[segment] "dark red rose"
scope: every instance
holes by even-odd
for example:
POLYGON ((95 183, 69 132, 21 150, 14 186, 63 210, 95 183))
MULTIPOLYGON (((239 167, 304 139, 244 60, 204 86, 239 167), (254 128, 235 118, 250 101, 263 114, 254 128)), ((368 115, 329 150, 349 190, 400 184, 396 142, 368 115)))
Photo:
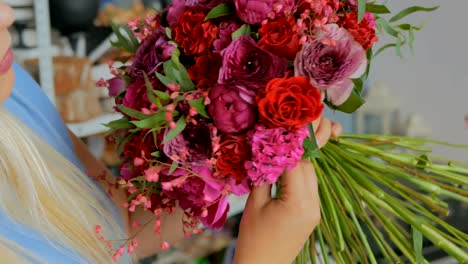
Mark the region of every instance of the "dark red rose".
POLYGON ((126 136, 131 138, 125 143, 121 157, 128 162, 123 163, 120 169, 121 173, 121 176, 127 179, 143 175, 144 174, 144 170, 148 169, 150 164, 147 162, 135 162, 135 160, 144 160, 150 158, 152 153, 158 151, 158 146, 155 145, 155 141, 152 133, 147 133, 147 131, 139 131, 139 132, 126 136))
POLYGON ((206 21, 204 13, 195 11, 194 9, 189 9, 181 15, 178 22, 173 29, 174 39, 183 49, 186 55, 200 55, 209 51, 218 34, 218 29, 210 20, 206 21))
POLYGON ((272 128, 279 127, 283 127, 288 129, 297 130, 305 125, 314 121, 320 117, 324 107, 319 90, 311 85, 309 79, 302 76, 287 78, 277 78, 270 81, 265 88, 260 90, 257 99, 258 109, 262 123, 272 128))
POLYGON ((260 28, 259 33, 261 37, 258 43, 258 46, 278 56, 286 58, 289 60, 293 60, 300 49, 299 37, 295 29, 295 21, 294 17, 284 18, 284 17, 275 21, 266 23, 260 28))
POLYGON ((358 25, 357 20, 357 12, 352 12, 350 13, 346 13, 340 24, 351 33, 355 40, 362 45, 365 50, 369 49, 378 39, 374 28, 372 25, 372 21, 369 21, 369 17, 365 17, 358 25))
MULTIPOLYGON (((122 105, 140 111, 144 108, 148 108, 152 105, 148 98, 147 93, 147 89, 146 84, 144 79, 139 79, 129 85, 127 89, 123 98, 122 105)), ((153 88, 162 87, 162 84, 158 80, 154 79, 149 79, 153 86, 153 88)))
POLYGON ((247 176, 246 171, 244 166, 244 162, 249 159, 251 154, 249 145, 245 135, 233 136, 235 135, 227 135, 223 140, 217 153, 219 156, 216 165, 217 171, 224 177, 230 177, 235 179, 237 183, 242 182, 247 176))
POLYGON ((222 57, 217 53, 212 53, 214 54, 209 54, 201 56, 196 59, 195 64, 188 71, 189 74, 195 85, 200 89, 208 89, 213 87, 216 83, 218 79, 219 71, 221 67, 222 63, 222 57))

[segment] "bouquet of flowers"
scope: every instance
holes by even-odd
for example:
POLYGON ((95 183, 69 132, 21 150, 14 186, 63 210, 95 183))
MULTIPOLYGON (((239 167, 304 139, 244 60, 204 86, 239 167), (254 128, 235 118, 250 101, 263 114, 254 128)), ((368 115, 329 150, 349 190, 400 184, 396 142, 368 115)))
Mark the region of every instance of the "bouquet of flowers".
POLYGON ((116 109, 123 117, 107 124, 118 146, 118 153, 122 159, 120 184, 128 189, 129 199, 127 206, 130 213, 139 207, 154 212, 157 232, 162 213, 172 213, 178 205, 184 210, 184 229, 187 234, 198 230, 199 222, 210 228, 222 228, 229 210, 228 195, 245 195, 255 186, 276 183, 283 172, 292 169, 304 158, 314 164, 318 174, 322 214, 322 223, 311 236, 298 259, 299 264, 309 259, 315 264, 317 253, 317 240, 326 264, 330 254, 337 263, 377 263, 370 241, 378 247, 383 258, 392 264, 406 259, 413 263, 426 262, 421 252, 423 236, 461 261, 468 261, 468 256, 462 248, 468 248, 467 235, 441 220, 438 215, 448 215, 446 196, 467 203, 468 192, 461 187, 468 183, 465 167, 428 156, 426 143, 435 143, 426 139, 371 135, 346 135, 332 140, 321 150, 317 149, 314 136, 314 125, 321 117, 324 106, 350 114, 364 104, 361 94, 373 58, 388 47, 394 47, 399 55, 404 44, 412 47, 415 32, 420 27, 398 22, 412 13, 437 9, 416 6, 410 7, 386 19, 391 12, 384 4, 359 0, 175 0, 168 9, 153 17, 113 27, 118 40, 112 43, 126 52, 122 67, 110 66, 115 78, 101 82, 115 98, 116 109), (395 42, 375 48, 379 33, 393 36, 395 42), (413 152, 395 153, 390 150, 403 147, 413 152), (392 221, 390 215, 401 221, 392 221))

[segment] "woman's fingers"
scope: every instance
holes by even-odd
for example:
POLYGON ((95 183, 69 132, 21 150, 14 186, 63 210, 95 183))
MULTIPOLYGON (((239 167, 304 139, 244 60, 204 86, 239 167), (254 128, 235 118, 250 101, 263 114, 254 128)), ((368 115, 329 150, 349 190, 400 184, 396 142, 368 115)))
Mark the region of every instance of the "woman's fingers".
POLYGON ((250 194, 247 202, 247 206, 251 206, 255 208, 253 209, 256 210, 262 208, 270 202, 272 198, 271 197, 271 185, 269 184, 263 184, 262 186, 258 187, 254 186, 250 194))
POLYGON ((342 135, 343 131, 343 129, 342 125, 338 122, 332 122, 332 127, 331 136, 334 137, 338 137, 342 135))
POLYGON ((317 130, 315 134, 316 141, 319 148, 322 148, 328 141, 332 132, 332 129, 330 120, 326 118, 322 118, 317 130))

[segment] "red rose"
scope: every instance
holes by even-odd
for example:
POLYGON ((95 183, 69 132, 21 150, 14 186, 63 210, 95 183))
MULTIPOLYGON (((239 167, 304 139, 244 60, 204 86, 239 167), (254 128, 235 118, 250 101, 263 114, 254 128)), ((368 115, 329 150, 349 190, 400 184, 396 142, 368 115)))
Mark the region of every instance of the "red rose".
POLYGON ((265 124, 272 128, 277 127, 282 127, 295 130, 300 128, 307 124, 312 122, 321 116, 324 107, 319 90, 310 84, 308 78, 301 76, 287 78, 277 78, 270 81, 267 85, 265 89, 260 90, 257 96, 257 103, 261 121, 265 124))
POLYGON ((188 71, 190 77, 194 82, 195 85, 200 89, 205 89, 212 88, 216 83, 218 79, 219 71, 222 65, 222 59, 220 55, 216 53, 212 54, 209 54, 202 56, 196 58, 196 63, 188 71))
POLYGON ((358 17, 357 12, 352 12, 350 13, 346 13, 340 24, 352 34, 356 41, 362 45, 365 50, 369 49, 378 39, 375 33, 375 30, 365 17, 359 24, 357 23, 358 17))
POLYGON ((287 58, 289 60, 294 60, 295 57, 300 48, 299 37, 295 29, 295 21, 293 17, 287 18, 281 18, 275 21, 267 23, 262 26, 259 31, 261 38, 258 43, 258 46, 278 56, 287 58))
POLYGON ((247 176, 246 171, 244 167, 244 162, 249 159, 250 153, 250 146, 249 146, 245 135, 239 136, 228 135, 221 144, 217 154, 219 156, 216 165, 217 171, 224 177, 231 177, 235 179, 237 183, 242 182, 247 176))
POLYGON ((178 23, 173 27, 174 41, 182 47, 186 55, 200 55, 206 53, 212 45, 218 34, 218 28, 209 20, 205 22, 205 16, 202 12, 198 12, 190 8, 189 10, 183 13, 179 19, 178 23))

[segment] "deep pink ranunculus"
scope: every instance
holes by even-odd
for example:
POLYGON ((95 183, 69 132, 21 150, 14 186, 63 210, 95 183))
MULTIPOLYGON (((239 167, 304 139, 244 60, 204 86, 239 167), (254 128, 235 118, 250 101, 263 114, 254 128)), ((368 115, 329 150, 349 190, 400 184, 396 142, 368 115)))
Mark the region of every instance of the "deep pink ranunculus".
MULTIPOLYGON (((215 123, 216 128, 225 133, 237 133, 249 129, 255 124, 257 113, 255 105, 246 101, 240 94, 240 91, 227 85, 216 84, 210 94, 211 102, 209 106, 209 112, 215 123)), ((252 98, 248 98, 248 101, 256 102, 254 97, 252 98)), ((250 97, 246 93, 245 97, 250 97)))
POLYGON ((360 77, 364 74, 367 64, 367 59, 365 51, 363 48, 346 29, 338 27, 336 24, 330 24, 326 26, 326 30, 319 33, 317 37, 313 42, 305 44, 302 49, 297 55, 294 63, 295 73, 298 76, 305 76, 309 78, 313 86, 325 92, 329 101, 335 105, 339 105, 345 102, 351 94, 354 85, 351 79, 360 77))
POLYGON ((293 10, 295 6, 295 0, 285 0, 281 1, 275 0, 234 0, 238 17, 243 21, 248 24, 258 25, 263 21, 267 19, 278 18, 290 14, 293 10))
POLYGON ((168 23, 171 27, 178 22, 179 18, 185 11, 187 9, 186 0, 173 0, 171 4, 169 6, 167 12, 167 17, 166 19, 168 23))
POLYGON ((249 94, 250 97, 254 97, 258 89, 265 86, 271 80, 278 77, 283 77, 286 71, 287 65, 287 59, 279 57, 257 46, 254 40, 249 36, 241 36, 236 39, 226 48, 222 51, 223 63, 220 70, 218 82, 221 84, 229 84, 233 88, 237 89, 244 94, 249 94))

